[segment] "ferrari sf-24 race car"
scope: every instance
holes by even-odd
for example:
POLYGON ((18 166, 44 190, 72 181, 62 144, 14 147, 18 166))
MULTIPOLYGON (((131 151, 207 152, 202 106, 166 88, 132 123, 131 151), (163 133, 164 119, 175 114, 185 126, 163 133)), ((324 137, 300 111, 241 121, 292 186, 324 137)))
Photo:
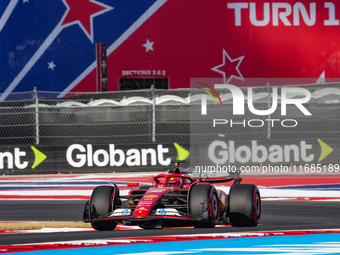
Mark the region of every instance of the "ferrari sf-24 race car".
POLYGON ((230 224, 233 226, 257 226, 261 215, 261 200, 259 191, 256 185, 248 184, 240 184, 242 179, 238 174, 234 174, 227 178, 221 179, 191 178, 180 166, 181 162, 177 161, 175 169, 163 174, 153 177, 153 186, 141 186, 137 183, 131 183, 127 185, 132 188, 127 195, 121 195, 116 184, 97 186, 93 191, 90 200, 86 202, 83 217, 83 222, 90 222, 93 228, 97 230, 113 230, 119 222, 127 225, 136 225, 144 229, 155 228, 185 226, 193 226, 196 228, 211 228, 219 224, 230 224), (233 181, 228 194, 214 187, 212 183, 221 183, 233 181))

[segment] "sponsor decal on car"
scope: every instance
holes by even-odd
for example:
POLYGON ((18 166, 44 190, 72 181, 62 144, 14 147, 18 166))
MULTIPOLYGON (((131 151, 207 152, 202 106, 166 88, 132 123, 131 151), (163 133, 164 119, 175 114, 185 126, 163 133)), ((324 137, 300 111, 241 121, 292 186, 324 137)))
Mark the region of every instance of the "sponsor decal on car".
POLYGON ((154 198, 158 196, 153 194, 151 195, 147 195, 144 197, 149 198, 154 198))
POLYGON ((125 216, 131 215, 131 209, 116 209, 110 216, 110 217, 125 216))
POLYGON ((165 216, 165 215, 170 216, 181 216, 176 209, 172 208, 160 208, 156 210, 156 215, 165 216))

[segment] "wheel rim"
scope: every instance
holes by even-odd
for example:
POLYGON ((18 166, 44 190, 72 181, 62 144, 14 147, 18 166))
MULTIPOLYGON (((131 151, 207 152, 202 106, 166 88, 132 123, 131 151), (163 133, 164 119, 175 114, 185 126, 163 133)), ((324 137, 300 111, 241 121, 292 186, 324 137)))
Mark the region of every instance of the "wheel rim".
POLYGON ((218 205, 217 198, 215 194, 213 194, 212 203, 211 202, 212 206, 212 214, 215 220, 216 218, 217 220, 218 214, 218 205))
POLYGON ((261 212, 261 208, 260 199, 258 193, 256 193, 255 200, 255 209, 256 219, 259 219, 261 212))

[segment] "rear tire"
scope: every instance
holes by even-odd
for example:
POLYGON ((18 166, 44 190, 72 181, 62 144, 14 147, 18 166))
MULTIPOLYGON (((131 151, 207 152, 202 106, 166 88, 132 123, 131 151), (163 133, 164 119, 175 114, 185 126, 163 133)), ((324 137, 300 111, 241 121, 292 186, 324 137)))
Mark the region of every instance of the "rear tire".
POLYGON ((228 208, 229 220, 232 226, 237 227, 257 226, 261 215, 261 203, 260 194, 258 189, 256 185, 246 184, 238 184, 234 185, 230 188, 229 197, 229 204, 228 208))
MULTIPOLYGON (((91 206, 91 219, 95 219, 103 217, 114 210, 115 206, 118 202, 117 199, 120 199, 117 197, 119 192, 118 188, 115 184, 114 186, 98 186, 94 189, 92 193, 90 202, 91 206)), ((117 223, 113 221, 94 221, 90 223, 94 229, 99 231, 108 230, 112 230, 116 227, 117 223)))
POLYGON ((201 185, 195 185, 191 187, 189 195, 189 208, 190 214, 196 217, 201 217, 201 220, 194 223, 194 228, 211 228, 215 227, 217 221, 219 216, 219 205, 218 198, 216 190, 212 185, 208 184, 201 185))

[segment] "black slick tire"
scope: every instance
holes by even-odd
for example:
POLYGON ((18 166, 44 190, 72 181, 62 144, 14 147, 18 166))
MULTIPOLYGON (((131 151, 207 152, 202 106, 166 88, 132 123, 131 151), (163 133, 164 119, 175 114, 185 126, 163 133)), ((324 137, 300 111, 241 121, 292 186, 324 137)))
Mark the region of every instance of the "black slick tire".
POLYGON ((201 218, 201 220, 197 221, 193 224, 195 228, 214 228, 218 219, 219 207, 218 197, 216 190, 213 185, 207 184, 196 184, 190 188, 189 195, 189 212, 192 216, 201 218))
MULTIPOLYGON (((115 190, 115 186, 97 186, 93 191, 92 193, 90 202, 91 206, 91 215, 94 219, 102 217, 106 215, 112 211, 114 209, 116 200, 115 195, 116 194, 115 190)), ((106 230, 112 230, 116 227, 117 223, 113 221, 92 221, 91 224, 94 229, 97 230, 101 231, 106 230)))
POLYGON ((229 203, 228 210, 229 220, 232 226, 237 227, 242 227, 257 226, 261 215, 261 203, 260 194, 258 189, 256 185, 246 184, 238 184, 234 185, 230 188, 229 195, 229 203))

